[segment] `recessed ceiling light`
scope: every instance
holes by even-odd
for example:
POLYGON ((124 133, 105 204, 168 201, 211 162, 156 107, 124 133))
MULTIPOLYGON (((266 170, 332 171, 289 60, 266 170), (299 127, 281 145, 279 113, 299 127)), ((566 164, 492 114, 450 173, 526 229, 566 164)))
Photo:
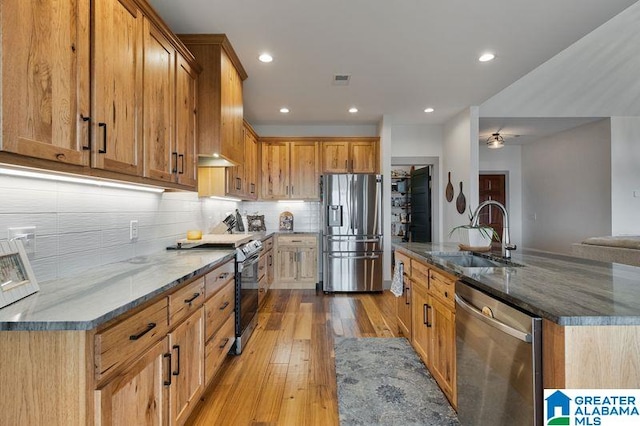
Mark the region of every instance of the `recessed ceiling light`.
POLYGON ((288 108, 284 107, 280 109, 280 112, 284 114, 288 113, 291 111, 288 108))
POLYGON ((430 108, 427 108, 423 111, 426 113, 431 113, 435 111, 434 108, 428 107, 430 108))
POLYGON ((495 57, 496 56, 492 53, 485 53, 481 55, 478 60, 481 62, 487 62, 493 60, 495 57))
POLYGON ((270 54, 266 53, 262 53, 258 58, 261 62, 265 63, 269 63, 273 61, 273 57, 270 54))
POLYGON ((355 107, 351 107, 348 111, 348 112, 354 114, 352 113, 357 113, 358 111, 359 110, 355 107))

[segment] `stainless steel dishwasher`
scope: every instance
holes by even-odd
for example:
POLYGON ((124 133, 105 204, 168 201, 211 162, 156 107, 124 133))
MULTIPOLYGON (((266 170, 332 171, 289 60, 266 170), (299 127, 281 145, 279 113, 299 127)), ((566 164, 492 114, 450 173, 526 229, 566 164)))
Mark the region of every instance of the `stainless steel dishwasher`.
POLYGON ((458 280, 456 284, 456 346, 458 405, 458 416, 462 426, 542 425, 541 325, 541 320, 514 308, 458 280))

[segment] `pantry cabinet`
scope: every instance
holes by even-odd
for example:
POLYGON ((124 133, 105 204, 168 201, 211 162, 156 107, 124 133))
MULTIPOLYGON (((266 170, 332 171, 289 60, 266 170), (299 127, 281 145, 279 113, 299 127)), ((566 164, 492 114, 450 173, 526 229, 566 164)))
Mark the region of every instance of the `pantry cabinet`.
POLYGON ((57 0, 27 1, 9 0, 2 3, 2 141, 0 145, 0 159, 6 163, 58 171, 184 189, 193 189, 193 182, 177 179, 171 151, 175 135, 175 80, 176 55, 181 55, 197 73, 199 69, 192 55, 177 39, 144 0, 63 1, 57 0))
POLYGON ((320 160, 318 143, 314 141, 293 141, 269 139, 261 139, 261 168, 262 174, 261 199, 267 200, 290 199, 319 200, 319 172, 320 160))
POLYGON ((376 137, 375 140, 360 140, 362 139, 348 141, 342 140, 325 140, 321 143, 322 151, 322 173, 378 173, 379 166, 378 141, 376 137))
POLYGON ((244 163, 243 105, 243 93, 242 82, 248 77, 227 37, 223 34, 187 34, 178 36, 193 54, 203 69, 199 77, 198 90, 198 128, 199 154, 205 156, 212 156, 225 159, 235 165, 240 165, 244 163))

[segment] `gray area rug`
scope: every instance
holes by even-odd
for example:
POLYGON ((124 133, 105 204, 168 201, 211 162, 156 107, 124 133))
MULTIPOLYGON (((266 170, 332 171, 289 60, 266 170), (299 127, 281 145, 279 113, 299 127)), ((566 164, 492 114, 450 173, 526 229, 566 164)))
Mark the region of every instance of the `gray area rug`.
POLYGON ((459 425, 456 414, 428 371, 405 338, 335 338, 335 359, 337 378, 340 424, 344 426, 357 425, 459 425))

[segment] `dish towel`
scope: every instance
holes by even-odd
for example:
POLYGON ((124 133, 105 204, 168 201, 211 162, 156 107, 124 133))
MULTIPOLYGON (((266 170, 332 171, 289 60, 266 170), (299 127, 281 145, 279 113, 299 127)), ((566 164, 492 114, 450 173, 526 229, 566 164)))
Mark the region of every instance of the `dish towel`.
POLYGON ((400 261, 396 261, 394 271, 394 273, 390 290, 397 297, 403 296, 402 295, 404 287, 403 282, 403 263, 400 261))

